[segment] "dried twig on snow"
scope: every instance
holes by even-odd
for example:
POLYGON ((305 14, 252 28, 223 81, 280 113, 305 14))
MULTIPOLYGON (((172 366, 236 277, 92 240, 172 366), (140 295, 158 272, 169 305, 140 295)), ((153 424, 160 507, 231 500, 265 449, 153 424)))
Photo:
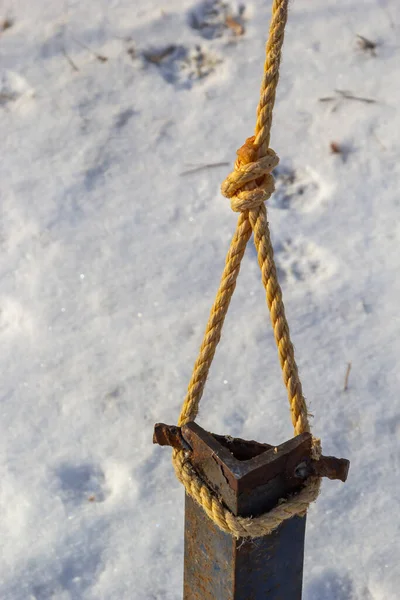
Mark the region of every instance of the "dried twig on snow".
POLYGON ((333 90, 339 95, 345 99, 358 101, 369 104, 375 103, 378 102, 374 99, 357 96, 352 94, 351 92, 343 90, 333 90))
POLYGON ((243 25, 240 21, 229 15, 226 18, 225 23, 227 27, 231 29, 236 36, 240 36, 244 34, 245 33, 245 29, 243 25))
POLYGON ((376 56, 376 51, 377 43, 372 41, 365 37, 359 34, 357 34, 358 42, 358 47, 362 50, 366 52, 369 52, 372 56, 376 56))
POLYGON ((75 72, 79 72, 79 69, 68 54, 66 50, 65 45, 63 45, 61 49, 61 50, 67 61, 75 72))
POLYGON ((94 58, 100 62, 104 63, 108 61, 108 59, 106 56, 99 54, 95 52, 88 46, 73 36, 71 34, 72 39, 79 45, 90 52, 94 58))
POLYGON ((331 96, 318 98, 319 102, 332 102, 337 101, 341 99, 357 101, 364 103, 370 104, 377 103, 377 100, 370 98, 363 97, 355 95, 348 91, 344 90, 333 90, 337 96, 331 96))
POLYGON ((346 371, 344 384, 343 391, 345 392, 348 390, 349 378, 351 370, 352 364, 350 361, 347 366, 347 370, 346 371))
POLYGON ((215 168, 224 166, 228 166, 231 164, 228 162, 218 162, 220 163, 216 163, 201 165, 180 173, 181 176, 183 176, 197 172, 201 170, 212 168, 215 168))

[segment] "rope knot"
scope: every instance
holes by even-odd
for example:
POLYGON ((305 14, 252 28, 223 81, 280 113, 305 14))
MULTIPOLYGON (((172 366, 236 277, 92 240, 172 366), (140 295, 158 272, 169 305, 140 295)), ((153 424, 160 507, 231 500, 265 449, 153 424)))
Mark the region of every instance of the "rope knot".
POLYGON ((268 149, 265 156, 258 158, 259 146, 254 143, 255 138, 254 136, 247 139, 245 143, 237 152, 238 157, 235 162, 234 171, 226 178, 221 187, 222 194, 231 200, 231 207, 234 212, 243 212, 249 210, 256 209, 270 198, 274 190, 274 179, 270 172, 279 164, 279 158, 272 149, 268 149))

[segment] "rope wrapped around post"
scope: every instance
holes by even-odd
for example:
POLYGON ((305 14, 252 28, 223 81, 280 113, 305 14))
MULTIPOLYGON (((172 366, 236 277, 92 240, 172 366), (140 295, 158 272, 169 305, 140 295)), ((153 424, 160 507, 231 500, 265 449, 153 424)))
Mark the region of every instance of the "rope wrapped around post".
MULTIPOLYGON (((247 242, 253 233, 261 273, 285 385, 287 389, 292 421, 295 435, 310 431, 307 409, 299 377, 276 269, 270 236, 265 203, 274 191, 273 170, 280 160, 269 145, 272 114, 279 75, 281 52, 288 9, 288 0, 274 0, 269 38, 266 49, 266 58, 255 132, 238 151, 234 169, 221 186, 222 194, 230 199, 232 210, 240 213, 236 230, 231 242, 216 299, 214 303, 178 422, 180 426, 195 420, 208 374, 221 334, 224 321, 236 283, 247 242)), ((207 486, 190 463, 189 453, 184 450, 173 449, 173 462, 176 474, 190 496, 202 506, 208 516, 224 531, 236 537, 257 537, 269 534, 284 521, 297 515, 304 516, 309 505, 317 498, 320 488, 320 477, 312 476, 307 479, 304 487, 298 494, 284 501, 267 513, 253 519, 234 516, 207 486)), ((320 440, 313 438, 313 459, 318 460, 321 454, 320 440)))

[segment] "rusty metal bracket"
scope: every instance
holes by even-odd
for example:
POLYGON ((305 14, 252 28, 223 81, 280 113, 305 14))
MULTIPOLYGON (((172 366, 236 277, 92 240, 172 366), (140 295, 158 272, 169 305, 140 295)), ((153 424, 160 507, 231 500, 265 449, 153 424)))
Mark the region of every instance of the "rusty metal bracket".
MULTIPOLYGON (((280 501, 301 490, 307 477, 312 474, 345 481, 348 475, 349 461, 332 457, 321 457, 317 462, 311 457, 312 436, 307 432, 280 445, 276 446, 211 434, 192 421, 181 428, 162 424, 156 424, 153 442, 186 450, 191 463, 198 473, 233 514, 245 517, 255 517, 271 509, 280 501)), ((301 600, 305 528, 307 517, 295 517, 285 522, 270 535, 251 540, 243 538, 237 540, 219 529, 190 497, 186 495, 185 531, 184 600, 301 600)))
MULTIPOLYGON (((237 438, 208 433, 195 423, 189 423, 182 428, 159 423, 155 425, 153 443, 164 446, 168 445, 179 449, 193 452, 193 458, 199 457, 205 449, 213 447, 215 451, 215 460, 219 456, 230 464, 237 464, 232 461, 232 456, 241 461, 246 461, 263 453, 267 450, 274 449, 274 458, 277 459, 285 445, 277 447, 253 441, 247 441, 237 438), (217 446, 218 443, 228 450, 228 453, 217 446)), ((315 475, 345 482, 347 478, 350 464, 349 460, 328 456, 321 456, 318 460, 314 460, 309 457, 306 461, 300 462, 296 467, 295 477, 305 479, 311 475, 315 475)), ((298 445, 299 440, 311 439, 310 434, 303 434, 286 443, 293 447, 294 439, 298 445)), ((239 464, 239 470, 251 470, 254 466, 254 462, 246 465, 239 464)), ((269 455, 259 462, 270 461, 272 455, 269 455)))

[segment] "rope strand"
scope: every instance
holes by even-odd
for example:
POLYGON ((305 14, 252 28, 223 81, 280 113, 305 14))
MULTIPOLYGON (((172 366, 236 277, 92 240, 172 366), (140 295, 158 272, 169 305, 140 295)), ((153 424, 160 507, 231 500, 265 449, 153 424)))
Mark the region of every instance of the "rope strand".
POLYGON ((227 255, 225 265, 216 299, 212 308, 198 357, 195 363, 187 394, 183 404, 178 423, 179 427, 196 418, 200 401, 202 396, 209 371, 221 334, 223 325, 235 287, 246 245, 251 236, 252 230, 248 220, 244 215, 240 215, 236 231, 233 237, 229 251, 227 255))
MULTIPOLYGON (((295 436, 309 431, 308 414, 296 363, 276 268, 270 236, 265 203, 274 191, 274 182, 271 172, 280 160, 269 147, 272 116, 279 76, 279 69, 288 9, 288 0, 274 0, 269 37, 266 47, 266 56, 254 137, 248 139, 238 151, 234 169, 221 186, 222 194, 230 199, 232 210, 240 213, 236 230, 233 236, 218 290, 182 408, 178 423, 182 425, 196 418, 207 377, 221 334, 223 325, 235 287, 246 245, 253 232, 261 273, 284 381, 287 390, 295 436)), ((225 507, 195 471, 184 451, 174 450, 173 461, 177 477, 184 485, 187 493, 202 506, 209 517, 223 530, 237 537, 256 537, 270 533, 285 520, 296 515, 304 515, 310 503, 317 498, 320 487, 320 477, 310 477, 299 494, 280 504, 269 512, 255 519, 236 517, 225 507)), ((313 438, 313 458, 319 458, 321 451, 319 440, 313 438)))

